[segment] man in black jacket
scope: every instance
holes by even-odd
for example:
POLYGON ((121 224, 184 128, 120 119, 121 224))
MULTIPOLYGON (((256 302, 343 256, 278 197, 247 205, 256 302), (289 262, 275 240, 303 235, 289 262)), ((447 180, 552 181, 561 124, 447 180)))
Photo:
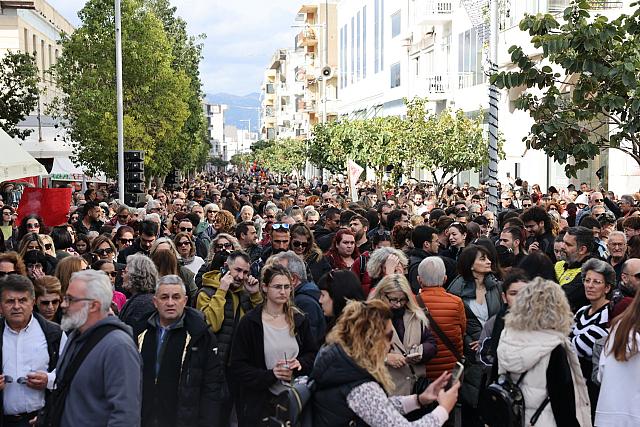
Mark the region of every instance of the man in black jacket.
POLYGON ((227 392, 223 368, 219 357, 216 338, 207 325, 201 312, 186 306, 187 300, 185 285, 178 275, 168 275, 161 278, 157 284, 154 302, 157 311, 149 318, 147 329, 137 337, 143 363, 142 426, 165 427, 219 425, 221 404, 226 396, 227 392))
MULTIPOLYGON (((413 230, 412 237, 412 242, 415 247, 408 252, 409 260, 407 278, 413 291, 417 294, 420 289, 420 285, 418 281, 418 268, 421 262, 426 258, 432 256, 438 256, 440 244, 438 232, 435 228, 425 225, 420 225, 413 230)), ((456 276, 456 265, 455 261, 447 257, 441 257, 445 265, 447 280, 450 281, 456 276)))
POLYGON ((141 223, 139 236, 132 245, 121 251, 118 255, 117 262, 122 264, 126 264, 127 257, 140 252, 148 256, 152 245, 155 241, 157 237, 159 229, 159 225, 155 222, 146 220, 141 223))
POLYGON ((0 325, 0 358, 3 362, 0 377, 0 397, 2 403, 0 414, 0 426, 30 426, 29 422, 45 404, 46 390, 53 388, 55 377, 54 370, 58 360, 60 349, 67 340, 59 325, 48 321, 33 311, 35 296, 33 284, 27 277, 12 273, 0 281, 0 302, 4 318, 0 325))

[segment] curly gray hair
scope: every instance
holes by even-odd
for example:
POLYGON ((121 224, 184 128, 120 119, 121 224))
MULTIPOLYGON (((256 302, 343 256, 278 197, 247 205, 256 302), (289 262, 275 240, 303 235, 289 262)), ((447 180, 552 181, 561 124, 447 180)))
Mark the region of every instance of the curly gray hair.
POLYGON ((156 266, 150 258, 143 254, 137 253, 127 257, 128 288, 135 293, 153 293, 158 279, 158 274, 156 266))
POLYGON ((592 258, 587 261, 582 265, 581 272, 581 276, 584 282, 584 280, 588 271, 593 271, 600 274, 604 277, 606 284, 612 287, 616 285, 616 275, 615 271, 612 266, 608 263, 604 261, 600 260, 596 258, 592 258))
POLYGON ((366 268, 369 275, 373 280, 383 276, 383 268, 387 258, 391 255, 396 255, 399 259, 404 268, 406 268, 408 264, 408 260, 405 254, 400 250, 390 247, 382 247, 373 251, 367 263, 367 267, 366 268))

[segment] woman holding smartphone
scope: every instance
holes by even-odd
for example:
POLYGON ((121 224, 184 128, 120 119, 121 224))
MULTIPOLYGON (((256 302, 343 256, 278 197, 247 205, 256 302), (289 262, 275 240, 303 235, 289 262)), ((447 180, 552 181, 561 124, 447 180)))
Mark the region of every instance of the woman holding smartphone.
POLYGON ((278 265, 264 267, 262 271, 261 289, 265 302, 248 313, 240 320, 232 345, 229 376, 235 396, 238 425, 251 427, 263 424, 264 420, 275 414, 274 398, 291 383, 293 377, 310 373, 317 350, 317 344, 310 331, 310 327, 306 316, 293 306, 293 288, 291 276, 288 270, 278 265))

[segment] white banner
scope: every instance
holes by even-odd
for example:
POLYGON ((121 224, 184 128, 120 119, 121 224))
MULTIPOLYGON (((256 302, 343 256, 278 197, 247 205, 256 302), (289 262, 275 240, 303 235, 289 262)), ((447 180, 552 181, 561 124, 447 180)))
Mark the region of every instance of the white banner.
POLYGON ((350 193, 352 201, 355 202, 358 200, 358 197, 356 185, 360 176, 365 169, 359 165, 355 162, 351 160, 348 160, 347 165, 347 169, 349 181, 350 189, 350 193))

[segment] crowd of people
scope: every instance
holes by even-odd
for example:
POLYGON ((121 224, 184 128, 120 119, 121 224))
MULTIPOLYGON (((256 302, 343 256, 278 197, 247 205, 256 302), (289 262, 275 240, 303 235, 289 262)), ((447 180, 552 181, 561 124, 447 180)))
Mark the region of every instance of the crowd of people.
POLYGON ((429 183, 406 184, 386 190, 361 181, 353 198, 341 180, 278 182, 266 176, 242 176, 220 173, 188 179, 170 189, 152 186, 137 206, 121 205, 106 188, 74 192, 66 224, 47 224, 37 212, 17 212, 16 206, 3 205, 0 229, 0 307, 2 314, 1 420, 3 426, 229 426, 286 425, 280 399, 298 377, 308 376, 314 384, 309 409, 315 426, 483 426, 490 423, 485 397, 488 386, 506 376, 519 386, 524 397, 526 422, 540 426, 640 426, 640 410, 634 399, 640 392, 640 194, 622 195, 581 186, 545 190, 519 179, 501 188, 497 213, 487 209, 487 188, 449 185, 439 192, 429 183), (451 375, 464 366, 459 382, 451 375))

